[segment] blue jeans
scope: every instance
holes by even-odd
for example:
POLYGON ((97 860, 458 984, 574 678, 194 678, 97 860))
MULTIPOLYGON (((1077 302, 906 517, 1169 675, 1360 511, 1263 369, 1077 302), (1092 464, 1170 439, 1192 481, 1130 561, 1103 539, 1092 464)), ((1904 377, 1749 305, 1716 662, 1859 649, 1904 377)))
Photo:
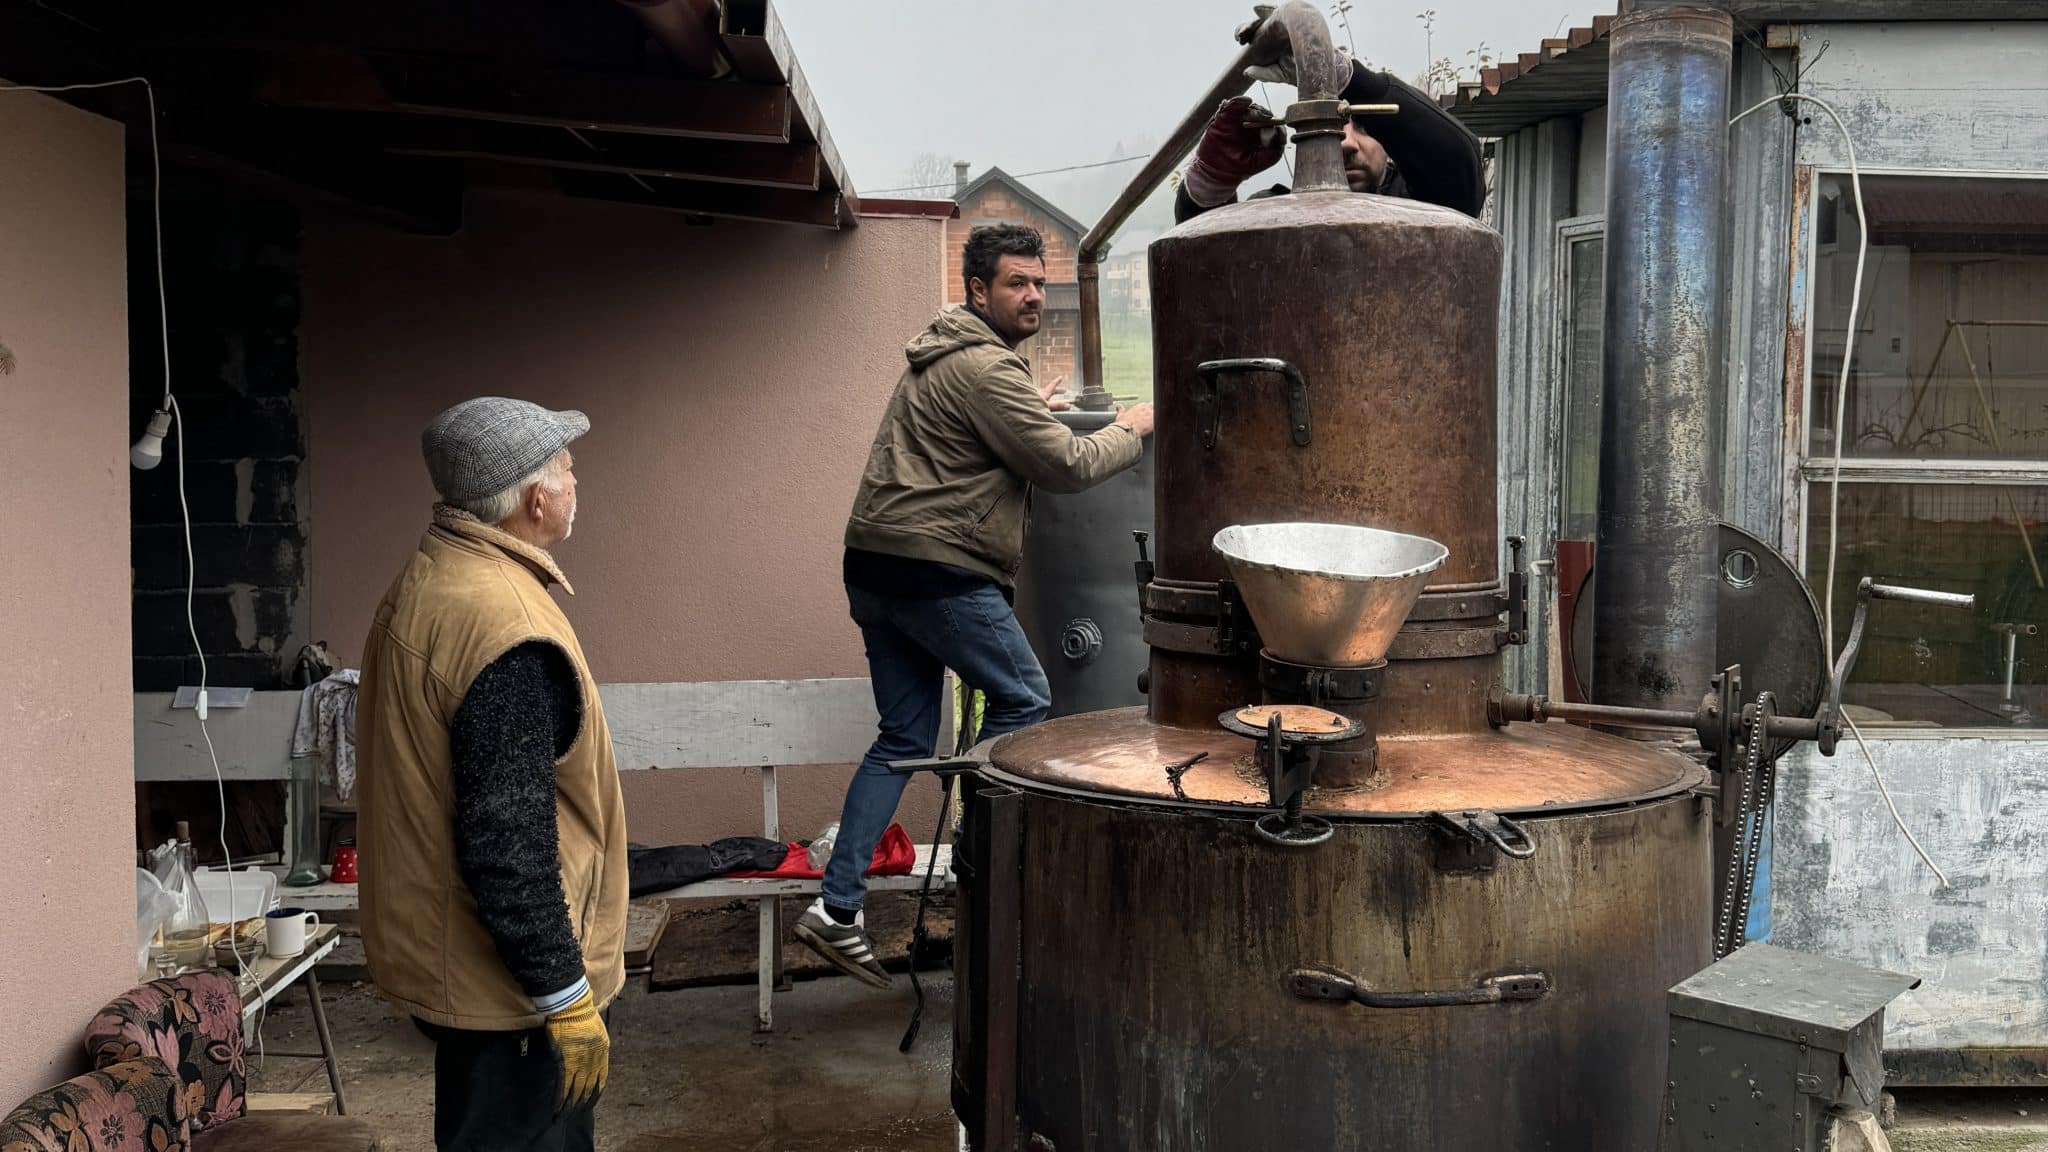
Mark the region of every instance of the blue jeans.
POLYGON ((981 738, 999 736, 1044 720, 1050 708, 1049 683, 1009 604, 992 584, 969 593, 934 599, 899 598, 847 586, 851 616, 862 631, 879 721, 879 732, 848 787, 833 852, 821 886, 826 904, 848 910, 862 907, 872 854, 891 821, 909 777, 889 771, 889 762, 932 756, 940 727, 945 669, 950 668, 986 698, 981 738))

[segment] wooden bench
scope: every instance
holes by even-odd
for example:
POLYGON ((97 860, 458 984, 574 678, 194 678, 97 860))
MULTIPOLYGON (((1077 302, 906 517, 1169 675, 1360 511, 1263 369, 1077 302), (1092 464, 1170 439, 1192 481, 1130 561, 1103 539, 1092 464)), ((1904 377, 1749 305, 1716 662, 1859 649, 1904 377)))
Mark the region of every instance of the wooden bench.
MULTIPOLYGON (((858 763, 874 739, 878 720, 867 677, 800 680, 601 684, 599 688, 620 771, 758 768, 762 786, 762 836, 780 841, 776 768, 858 763)), ((300 699, 298 692, 257 692, 244 708, 215 711, 208 724, 227 779, 289 779, 290 735, 300 699)), ((172 710, 170 694, 136 694, 137 780, 213 780, 213 767, 190 710, 172 710)), ((780 896, 819 893, 819 880, 721 878, 657 894, 669 898, 733 898, 759 901, 759 1029, 772 1030, 772 991, 782 985, 780 896)), ((933 888, 949 887, 950 845, 919 845, 912 876, 870 877, 869 891, 914 891, 922 886, 927 866, 935 867, 933 888)), ((290 903, 328 916, 354 914, 355 886, 330 884, 288 890, 290 903)), ((952 708, 945 705, 935 753, 952 749, 952 708)), ((951 701, 956 680, 948 675, 945 700, 951 701)))
MULTIPOLYGON (((784 840, 779 823, 776 768, 857 763, 875 739, 878 719, 868 678, 835 678, 791 681, 733 681, 686 684, 612 684, 599 686, 620 770, 759 768, 762 788, 762 836, 784 840)), ((653 894, 666 899, 726 898, 758 901, 757 1031, 773 1031, 772 993, 790 986, 783 973, 781 896, 819 894, 822 882, 814 879, 723 877, 653 894)), ((951 845, 918 844, 912 874, 869 878, 869 891, 917 891, 931 867, 934 892, 950 887, 951 845)), ((943 704, 941 728, 934 751, 950 751, 953 741, 952 708, 943 704)), ((952 700, 954 680, 948 675, 945 700, 952 700)))

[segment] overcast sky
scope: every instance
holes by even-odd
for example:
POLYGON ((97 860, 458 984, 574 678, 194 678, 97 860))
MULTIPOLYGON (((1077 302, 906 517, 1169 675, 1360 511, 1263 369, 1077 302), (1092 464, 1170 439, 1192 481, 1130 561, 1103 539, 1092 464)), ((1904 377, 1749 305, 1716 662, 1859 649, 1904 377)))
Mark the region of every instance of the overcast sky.
MULTIPOLYGON (((777 0, 777 6, 856 189, 866 195, 909 183, 912 162, 921 152, 971 162, 975 174, 994 164, 1015 175, 1147 151, 1214 80, 1235 50, 1231 33, 1251 12, 1249 0, 777 0)), ((1412 81, 1425 71, 1430 52, 1417 13, 1435 5, 1434 54, 1470 72, 1468 53, 1484 44, 1498 56, 1538 50, 1540 40, 1614 10, 1614 0, 1352 0, 1351 35, 1359 55, 1412 81)), ((1132 164, 1076 177, 1027 178, 1027 183, 1088 223, 1136 166, 1132 164)), ((1283 106, 1293 94, 1274 86, 1271 100, 1283 106)))

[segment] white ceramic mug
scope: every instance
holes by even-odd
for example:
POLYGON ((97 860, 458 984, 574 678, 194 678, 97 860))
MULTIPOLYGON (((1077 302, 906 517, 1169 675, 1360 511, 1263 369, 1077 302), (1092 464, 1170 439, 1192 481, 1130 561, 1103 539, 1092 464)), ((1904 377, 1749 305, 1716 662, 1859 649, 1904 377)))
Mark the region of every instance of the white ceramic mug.
POLYGON ((281 908, 267 913, 265 921, 266 951, 271 957, 288 958, 300 955, 304 950, 308 937, 321 923, 317 914, 297 908, 281 908))

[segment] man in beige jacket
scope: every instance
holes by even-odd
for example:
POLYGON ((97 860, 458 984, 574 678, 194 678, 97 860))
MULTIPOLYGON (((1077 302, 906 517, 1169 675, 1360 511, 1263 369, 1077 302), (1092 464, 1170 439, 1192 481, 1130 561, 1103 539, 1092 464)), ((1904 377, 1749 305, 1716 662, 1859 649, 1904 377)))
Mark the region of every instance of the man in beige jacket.
POLYGON ((610 1041, 600 1013, 621 990, 628 887, 626 828, 617 771, 600 699, 573 629, 548 588, 569 587, 548 551, 570 535, 578 502, 568 443, 590 427, 581 412, 552 412, 522 401, 487 396, 450 407, 423 434, 423 451, 441 502, 417 551, 379 604, 364 652, 358 715, 362 927, 369 965, 378 987, 436 1042, 436 1143, 443 1152, 585 1152, 594 1142, 593 1108, 608 1074, 610 1041))
POLYGON ((931 755, 938 730, 944 672, 949 667, 987 697, 981 735, 995 737, 1042 720, 1050 706, 1049 684, 1010 607, 1032 487, 1070 494, 1094 486, 1136 463, 1154 422, 1150 403, 1120 411, 1113 424, 1079 437, 1048 411, 1052 385, 1039 387, 1016 347, 1040 328, 1046 281, 1042 239, 1028 227, 1000 225, 974 229, 962 255, 968 304, 945 310, 906 347, 907 364, 883 415, 846 529, 843 573, 852 617, 862 631, 880 723, 879 733, 849 786, 821 898, 801 916, 794 933, 836 967, 877 988, 890 985, 864 928, 865 872, 906 785, 889 763, 931 755))

